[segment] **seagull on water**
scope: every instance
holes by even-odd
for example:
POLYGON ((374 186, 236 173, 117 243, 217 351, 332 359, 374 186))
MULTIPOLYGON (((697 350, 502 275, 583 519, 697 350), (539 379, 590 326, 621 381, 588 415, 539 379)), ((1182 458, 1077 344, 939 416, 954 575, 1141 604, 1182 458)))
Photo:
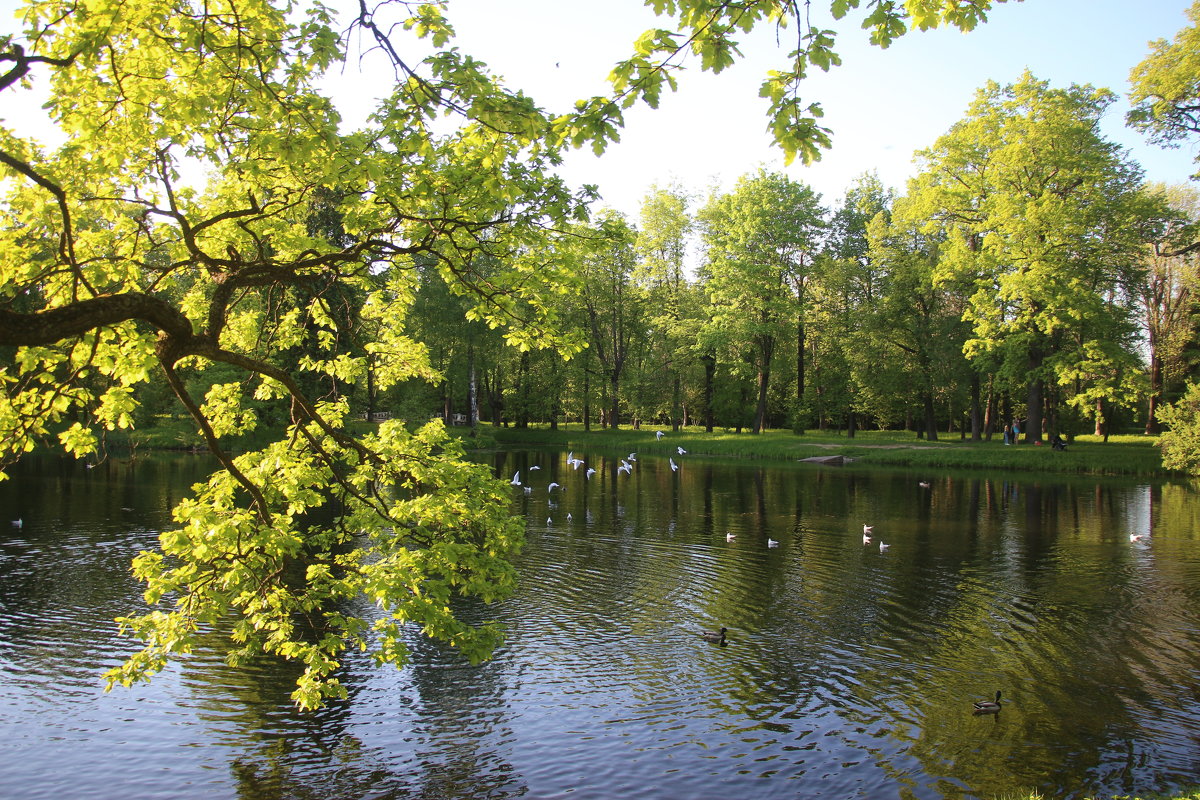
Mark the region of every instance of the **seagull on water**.
POLYGON ((658 430, 656 432, 656 439, 660 440, 664 435, 664 431, 658 430))
POLYGON ((678 471, 679 467, 673 460, 673 458, 669 458, 670 467, 673 472, 678 471))
POLYGON ((775 548, 779 546, 779 542, 773 539, 768 538, 767 543, 768 548, 775 548))

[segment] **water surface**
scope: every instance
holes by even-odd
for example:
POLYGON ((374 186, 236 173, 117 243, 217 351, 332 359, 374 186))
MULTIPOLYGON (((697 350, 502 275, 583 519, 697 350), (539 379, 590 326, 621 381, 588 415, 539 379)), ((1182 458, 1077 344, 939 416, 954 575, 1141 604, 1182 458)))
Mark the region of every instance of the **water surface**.
POLYGON ((531 492, 514 489, 514 509, 529 520, 518 595, 494 608, 465 607, 462 613, 506 623, 509 638, 491 662, 475 667, 414 633, 412 666, 381 671, 356 654, 343 670, 351 698, 314 714, 296 713, 287 698, 297 671, 270 660, 233 671, 212 652, 200 652, 144 685, 103 694, 99 675, 130 649, 110 620, 140 610, 140 588, 128 573, 129 560, 169 524, 169 510, 207 468, 203 459, 181 456, 108 461, 91 470, 76 462, 31 459, 0 485, 0 520, 22 518, 22 527, 0 524, 0 795, 11 798, 174 797, 278 798, 812 797, 927 798, 990 797, 1036 788, 1053 797, 1160 791, 1200 782, 1200 559, 1195 548, 1197 497, 1184 485, 936 476, 791 465, 728 464, 677 455, 678 472, 664 460, 640 458, 626 476, 612 457, 578 453, 598 472, 589 480, 555 451, 496 454, 498 476, 520 471, 531 492), (1005 703, 999 715, 974 716, 970 704, 1000 689, 1005 703), (704 642, 697 633, 725 626, 727 646, 704 642), (862 525, 874 525, 871 544, 862 542, 862 525))

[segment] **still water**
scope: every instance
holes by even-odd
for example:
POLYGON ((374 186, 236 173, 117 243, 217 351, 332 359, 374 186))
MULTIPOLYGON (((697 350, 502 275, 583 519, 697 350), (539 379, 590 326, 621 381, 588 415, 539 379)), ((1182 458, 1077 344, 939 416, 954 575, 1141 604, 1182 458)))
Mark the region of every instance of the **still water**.
POLYGON ((490 663, 475 667, 413 634, 413 666, 379 671, 357 655, 343 669, 351 699, 311 715, 296 713, 287 697, 296 672, 272 661, 232 671, 212 652, 199 652, 142 686, 103 694, 100 674, 130 649, 110 620, 139 610, 140 588, 128 574, 128 561, 170 523, 169 511, 207 466, 188 456, 110 460, 89 471, 79 462, 31 459, 0 485, 0 796, 7 798, 618 798, 991 798, 1032 789, 1063 797, 1168 790, 1200 782, 1200 499, 1189 486, 925 475, 792 465, 728 464, 677 455, 678 472, 665 460, 642 458, 624 475, 613 457, 579 453, 589 463, 576 471, 558 451, 494 455, 497 476, 520 472, 531 493, 514 488, 514 509, 528 519, 528 544, 519 559, 522 590, 497 608, 463 610, 506 623, 508 640, 490 663), (1003 691, 1001 713, 976 717, 971 702, 1003 691), (705 642, 699 631, 728 627, 726 646, 705 642), (863 524, 874 525, 871 544, 863 544, 863 524))

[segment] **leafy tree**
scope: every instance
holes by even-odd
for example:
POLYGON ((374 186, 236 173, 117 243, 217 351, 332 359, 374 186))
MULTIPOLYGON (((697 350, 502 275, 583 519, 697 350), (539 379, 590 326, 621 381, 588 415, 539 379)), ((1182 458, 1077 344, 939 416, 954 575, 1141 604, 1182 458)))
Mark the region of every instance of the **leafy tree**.
MULTIPOLYGON (((329 303, 333 286, 362 296, 360 319, 377 332, 363 348, 375 358, 374 377, 383 388, 414 377, 434 379, 425 350, 406 333, 405 316, 417 287, 416 258, 426 259, 456 292, 471 299, 470 316, 506 328, 516 346, 576 345, 556 332, 549 297, 567 282, 549 252, 548 232, 583 214, 582 202, 548 172, 558 157, 542 143, 551 122, 524 97, 504 91, 470 59, 445 49, 426 62, 427 76, 403 79, 366 130, 344 133, 331 103, 314 88, 320 73, 345 57, 327 10, 317 5, 300 14, 262 2, 195 6, 153 1, 137 5, 40 3, 27 9, 26 46, 7 43, 5 90, 34 67, 50 71, 50 116, 71 138, 55 151, 2 131, 0 159, 11 187, 0 232, 0 343, 15 348, 0 409, 4 456, 18 455, 49 434, 78 457, 95 450, 98 429, 130 426, 137 405, 133 391, 157 367, 193 418, 222 468, 175 512, 179 527, 161 534, 161 551, 139 555, 134 565, 153 611, 122 621, 146 646, 108 676, 111 682, 129 683, 155 673, 173 654, 188 651, 201 630, 231 619, 229 658, 235 662, 264 650, 305 664, 294 698, 306 708, 345 692, 332 674, 345 647, 371 647, 380 662, 404 663, 403 627, 411 624, 482 659, 498 639, 493 626, 468 626, 449 611, 452 595, 501 598, 515 585, 508 557, 521 543, 521 526, 508 512, 507 493, 484 468, 472 465, 437 423, 412 431, 393 423, 353 438, 343 425, 349 409, 345 397, 318 400, 303 389, 309 375, 356 383, 365 376, 365 354, 344 347, 345 318, 329 303), (254 401, 283 399, 291 417, 286 436, 259 451, 233 457, 223 441, 258 426, 254 401), (205 363, 231 366, 242 375, 195 398, 181 377, 180 366, 205 363), (318 202, 336 212, 346 236, 333 236, 309 223, 318 202), (366 595, 382 613, 363 616, 338 611, 341 602, 366 595), (212 175, 206 187, 183 179, 199 166, 212 175), (447 107, 461 112, 454 127, 438 121, 447 107)), ((443 37, 429 6, 408 22, 443 37)))
MULTIPOLYGON (((875 174, 867 173, 856 179, 830 217, 814 296, 812 320, 820 341, 812 349, 829 355, 820 361, 820 424, 824 424, 825 416, 835 410, 832 399, 839 395, 844 401, 848 435, 853 437, 858 413, 892 416, 886 412, 903 392, 896 392, 899 385, 883 390, 879 380, 892 371, 887 360, 876 358, 877 346, 865 324, 873 313, 880 298, 880 267, 871 255, 868 228, 872 220, 881 215, 888 216, 893 199, 875 174), (830 391, 833 385, 844 387, 840 392, 830 391)), ((805 365, 801 360, 797 366, 797 400, 803 402, 806 391, 805 365)), ((809 350, 804 339, 804 327, 798 330, 798 351, 809 350)))
POLYGON ((1133 304, 1129 288, 1136 282, 1146 207, 1139 189, 1141 173, 1118 146, 1098 134, 1098 122, 1113 100, 1111 93, 1082 85, 1057 90, 1027 74, 1007 88, 991 82, 978 93, 966 117, 920 156, 924 169, 908 189, 912 217, 928 219, 926 229, 945 237, 938 265, 943 280, 975 282, 963 314, 974 330, 964 349, 969 357, 994 359, 1008 376, 1027 384, 1026 431, 1028 440, 1040 440, 1046 386, 1081 385, 1071 402, 1089 409, 1100 399, 1128 401, 1135 395, 1138 360, 1134 346, 1133 304))
POLYGON ((1183 397, 1175 403, 1163 406, 1158 411, 1158 420, 1168 428, 1159 437, 1159 445, 1162 451, 1164 466, 1171 469, 1177 469, 1200 475, 1200 384, 1190 384, 1183 397))
POLYGON ((587 318, 589 348, 595 358, 608 390, 607 426, 613 428, 620 424, 621 384, 635 340, 643 339, 644 316, 639 294, 633 280, 635 231, 622 216, 613 212, 608 211, 596 229, 580 231, 574 245, 578 260, 581 285, 581 299, 587 318))
POLYGON ((1158 186, 1150 186, 1150 191, 1168 205, 1152 238, 1151 249, 1147 256, 1145 279, 1139 287, 1139 299, 1143 310, 1148 356, 1149 401, 1146 425, 1146 433, 1159 433, 1157 410, 1169 392, 1178 393, 1189 371, 1189 351, 1195 348, 1194 319, 1195 292, 1200 275, 1200 253, 1179 245, 1193 237, 1196 223, 1200 221, 1200 193, 1190 186, 1158 186))
POLYGON ((766 414, 772 359, 783 326, 791 322, 803 327, 808 288, 823 222, 819 196, 809 187, 780 174, 761 170, 755 176, 743 176, 730 193, 712 198, 700 214, 707 248, 706 287, 712 310, 711 324, 753 352, 757 371, 757 403, 753 426, 754 433, 761 432, 766 414))
MULTIPOLYGON (((682 420, 682 373, 694 339, 695 320, 687 313, 692 292, 685 271, 685 261, 692 220, 687 210, 688 198, 681 190, 654 187, 643 201, 635 248, 638 258, 636 277, 646 293, 650 311, 649 326, 659 333, 655 340, 661 343, 661 365, 670 379, 670 417, 672 430, 678 430, 682 420)), ((662 385, 661 372, 655 368, 655 383, 662 385)))
POLYGON ((1130 72, 1130 95, 1131 109, 1126 116, 1129 125, 1149 135, 1152 141, 1168 146, 1177 147, 1200 132, 1200 2, 1194 2, 1186 13, 1192 24, 1179 31, 1171 42, 1162 39, 1151 42, 1151 53, 1130 72))

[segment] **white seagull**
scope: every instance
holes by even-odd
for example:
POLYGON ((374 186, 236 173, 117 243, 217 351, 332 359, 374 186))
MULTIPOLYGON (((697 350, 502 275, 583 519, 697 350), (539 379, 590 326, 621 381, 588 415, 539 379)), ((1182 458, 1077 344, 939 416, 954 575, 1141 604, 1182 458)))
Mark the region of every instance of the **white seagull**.
POLYGON ((779 546, 779 542, 773 539, 768 538, 767 543, 768 548, 775 548, 779 546))
POLYGON ((679 446, 677 446, 677 453, 681 455, 686 454, 687 452, 683 447, 679 446))
POLYGON ((556 482, 551 482, 548 486, 548 492, 551 492, 556 488, 560 486, 561 485, 556 482))
POLYGON ((511 481, 510 480, 511 485, 516 486, 521 486, 520 475, 519 471, 515 472, 511 481))
POLYGON ((656 432, 656 439, 660 439, 664 436, 664 432, 660 430, 659 430, 657 431, 656 432))
POLYGON ((679 467, 678 466, 673 460, 673 458, 669 458, 670 468, 671 468, 673 472, 678 471, 679 467))

